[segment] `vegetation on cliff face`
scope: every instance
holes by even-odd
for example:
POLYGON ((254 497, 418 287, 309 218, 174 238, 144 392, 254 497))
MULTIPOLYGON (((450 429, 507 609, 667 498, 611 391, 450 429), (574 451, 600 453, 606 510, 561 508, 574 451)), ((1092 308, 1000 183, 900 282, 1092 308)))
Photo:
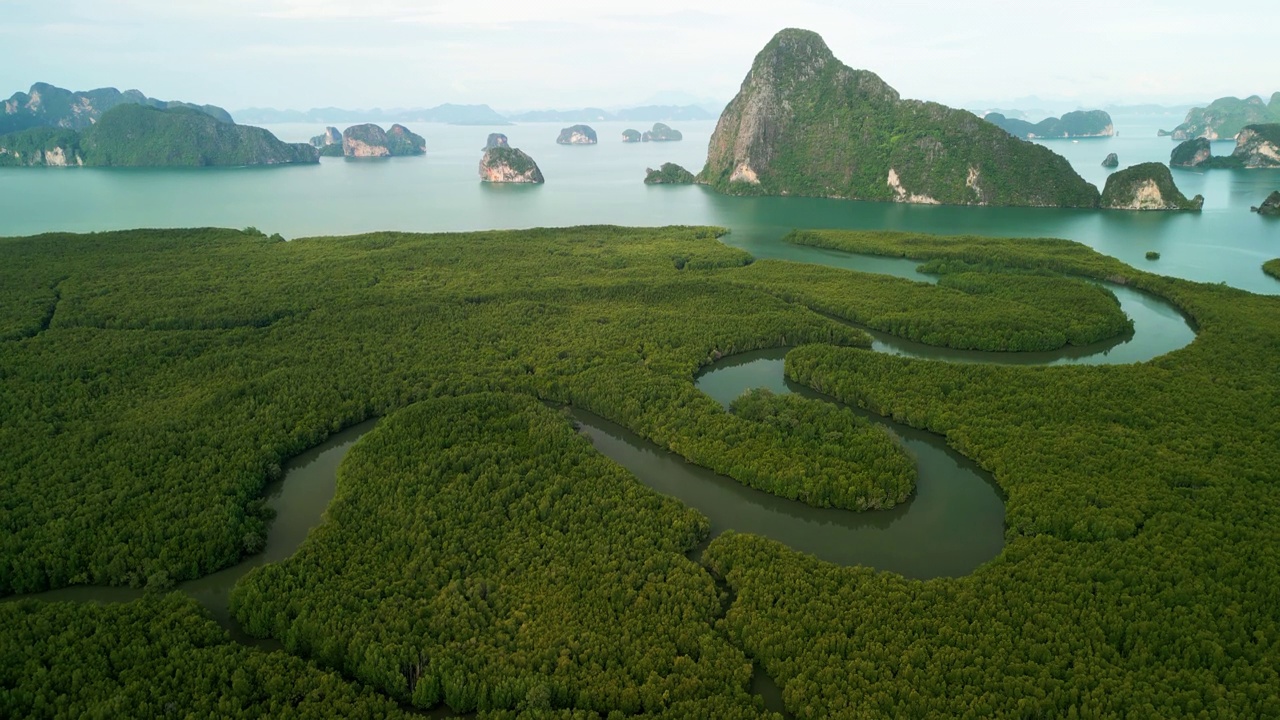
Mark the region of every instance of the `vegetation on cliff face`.
POLYGON ((1200 194, 1189 200, 1177 187, 1167 166, 1157 162, 1149 162, 1132 166, 1112 174, 1108 178, 1102 195, 1101 206, 1106 209, 1137 210, 1185 210, 1198 211, 1202 209, 1204 199, 1200 194))
POLYGON ((1248 125, 1241 129, 1236 137, 1236 146, 1230 156, 1213 156, 1209 141, 1202 137, 1194 138, 1181 143, 1173 150, 1170 165, 1214 169, 1247 169, 1280 167, 1280 123, 1248 125))
POLYGON ((1273 123, 1250 125, 1243 128, 1237 136, 1237 145, 1231 157, 1245 168, 1271 168, 1280 167, 1280 122, 1273 123))
POLYGON ((1280 122, 1280 92, 1274 93, 1269 104, 1256 95, 1242 100, 1235 97, 1226 97, 1215 100, 1207 108, 1192 108, 1187 114, 1185 121, 1170 132, 1161 132, 1172 136, 1173 141, 1183 141, 1200 137, 1212 140, 1234 138, 1246 125, 1280 122))
POLYGON ((325 148, 336 145, 341 149, 342 139, 342 134, 336 127, 328 126, 322 134, 312 137, 309 142, 323 152, 325 148))
POLYGON ((44 166, 83 165, 83 152, 80 146, 80 136, 76 131, 43 127, 37 127, 0 137, 0 166, 44 166))
POLYGON ((1102 110, 1068 112, 1060 118, 1054 117, 1047 118, 1037 123, 1031 123, 1024 120, 1008 118, 999 113, 988 113, 983 119, 1000 127, 1013 136, 1026 139, 1039 138, 1060 138, 1105 137, 1114 135, 1114 126, 1109 114, 1102 110))
POLYGON ((349 157, 391 157, 420 155, 425 154, 426 141, 423 137, 410 131, 402 125, 394 124, 386 131, 376 124, 367 123, 349 127, 343 131, 342 140, 343 154, 349 157))
POLYGON ((1097 207, 1098 190, 1078 176, 1065 159, 1042 146, 1020 140, 971 113, 933 103, 905 100, 871 71, 851 69, 839 62, 816 33, 788 28, 777 34, 757 56, 737 96, 725 109, 710 142, 708 161, 698 178, 719 191, 734 194, 799 195, 889 201, 967 204, 1097 207))
POLYGON ((633 129, 625 129, 622 134, 622 141, 625 143, 637 143, 642 142, 643 135, 640 131, 633 129))
POLYGON ((1280 216, 1280 190, 1272 192, 1260 205, 1250 209, 1262 215, 1273 215, 1280 216))
POLYGON ((660 122, 655 122, 651 130, 642 133, 642 142, 665 142, 678 141, 682 140, 682 133, 660 122))
POLYGON ((232 118, 224 109, 210 105, 199 105, 177 101, 163 101, 148 97, 136 90, 127 90, 123 93, 114 88, 100 88, 95 90, 74 92, 45 83, 35 83, 27 93, 17 92, 0 106, 0 135, 41 127, 80 130, 89 128, 107 111, 121 104, 137 104, 163 109, 182 107, 197 110, 221 122, 233 124, 232 118))
POLYGON ((676 163, 663 163, 658 170, 647 168, 644 183, 649 184, 691 184, 695 182, 695 176, 689 171, 676 163))
POLYGON ((121 105, 108 112, 91 128, 82 133, 81 141, 87 165, 116 166, 225 166, 316 162, 316 151, 307 144, 286 144, 264 129, 220 123, 206 114, 187 109, 161 110, 139 105, 121 105))
POLYGON ((479 171, 482 181, 496 183, 525 183, 540 184, 546 181, 534 159, 520 149, 504 144, 499 144, 485 150, 480 162, 479 171))
POLYGON ((1104 159, 1102 163, 1101 162, 1102 167, 1111 168, 1115 168, 1119 166, 1119 160, 1116 153, 1109 153, 1104 159))
POLYGON ((1213 158, 1210 141, 1202 137, 1197 137, 1183 142, 1176 146, 1172 152, 1170 158, 1169 165, 1179 167, 1197 167, 1202 165, 1213 158))
POLYGON ((579 124, 562 129, 556 141, 559 144, 596 144, 598 140, 596 131, 589 126, 583 124, 579 124))
POLYGON ((1276 258, 1265 262, 1262 267, 1263 271, 1267 274, 1279 280, 1280 280, 1280 258, 1276 258))
POLYGON ((0 138, 0 146, 8 151, 0 154, 0 164, 33 165, 34 150, 43 148, 44 162, 34 164, 82 164, 88 166, 142 167, 157 166, 226 166, 317 162, 317 151, 309 144, 289 144, 281 142, 265 129, 220 122, 207 114, 186 108, 160 109, 138 104, 121 104, 103 114, 96 124, 80 133, 69 131, 53 132, 40 127, 0 138))

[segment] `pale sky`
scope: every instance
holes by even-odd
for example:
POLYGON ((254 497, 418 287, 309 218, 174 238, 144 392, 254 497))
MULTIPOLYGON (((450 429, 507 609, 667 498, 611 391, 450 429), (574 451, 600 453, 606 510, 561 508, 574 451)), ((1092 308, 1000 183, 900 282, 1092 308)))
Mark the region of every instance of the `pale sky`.
POLYGON ((1087 3, 1029 0, 960 0, 888 2, 705 0, 693 4, 670 1, 507 0, 0 0, 0 97, 42 81, 77 90, 108 86, 139 89, 153 97, 212 103, 232 110, 252 106, 305 109, 312 107, 428 107, 443 103, 487 103, 498 109, 632 106, 660 92, 677 92, 726 102, 735 94, 757 51, 782 27, 802 27, 820 32, 838 58, 852 67, 873 70, 905 96, 968 107, 1032 96, 1091 107, 1122 103, 1207 101, 1225 95, 1269 95, 1280 88, 1280 43, 1274 35, 1275 0, 1241 0, 1229 3, 1139 0, 1087 3))

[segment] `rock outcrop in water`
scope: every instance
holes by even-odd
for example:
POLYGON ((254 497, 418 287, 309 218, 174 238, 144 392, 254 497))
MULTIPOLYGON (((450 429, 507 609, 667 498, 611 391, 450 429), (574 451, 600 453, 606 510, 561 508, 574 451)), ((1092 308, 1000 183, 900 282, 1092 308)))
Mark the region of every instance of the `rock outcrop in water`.
POLYGON ((622 134, 622 142, 627 143, 637 143, 642 142, 642 134, 640 131, 633 129, 625 129, 622 134))
POLYGON ((485 146, 481 149, 486 151, 494 148, 505 147, 509 147, 509 142, 507 136, 501 133, 489 133, 485 146))
POLYGON ((85 130, 97 122, 106 111, 123 104, 143 105, 159 109, 186 108, 197 110, 222 123, 234 124, 232 117, 222 108, 210 105, 199 105, 177 101, 163 101, 148 97, 137 90, 120 91, 114 88, 103 88, 87 91, 71 91, 45 83, 34 83, 27 93, 17 92, 3 103, 3 110, 0 114, 0 135, 41 127, 75 130, 85 130))
POLYGON ((745 195, 794 195, 921 203, 1079 207, 1097 207, 1098 191, 1076 173, 1066 159, 1044 147, 1017 139, 973 114, 934 103, 906 100, 871 71, 851 69, 836 59, 818 34, 803 30, 787 29, 777 34, 757 56, 736 97, 727 106, 710 141, 708 160, 698 179, 722 193, 745 195))
POLYGON ((481 180, 488 183, 517 183, 540 184, 545 182, 539 167, 531 157, 517 148, 513 148, 504 144, 486 149, 479 165, 479 172, 481 180))
POLYGON ((1209 140, 1201 137, 1184 141, 1174 148, 1170 157, 1170 166, 1181 167, 1198 167, 1213 157, 1209 140))
POLYGON ((661 122, 656 122, 653 126, 651 130, 643 133, 642 138, 642 142, 670 142, 682 140, 682 132, 673 129, 661 122))
POLYGON ((1209 140, 1202 138, 1189 139, 1176 147, 1171 156, 1171 165, 1212 169, 1251 169, 1280 167, 1280 123, 1249 125, 1238 132, 1236 146, 1230 156, 1212 156, 1209 140))
POLYGON ((695 176, 689 171, 676 163, 663 163, 658 170, 646 168, 645 184, 691 184, 695 182, 695 176))
POLYGON ((208 114, 187 108, 160 109, 140 104, 121 104, 102 114, 97 123, 82 131, 34 128, 0 137, 0 165, 32 166, 37 165, 54 166, 77 165, 115 167, 227 166, 314 163, 318 161, 317 150, 307 143, 283 143, 265 129, 220 122, 208 114))
POLYGON ((1273 94, 1269 103, 1257 95, 1242 99, 1234 97, 1219 98, 1205 108, 1192 108, 1187 114, 1184 122, 1171 131, 1159 131, 1160 136, 1171 136, 1173 140, 1180 142, 1196 138, 1213 140, 1234 138, 1248 125, 1280 122, 1280 92, 1273 94))
POLYGON ((597 132, 587 125, 579 124, 562 129, 558 137, 556 143, 564 145, 582 145, 597 144, 597 132))
POLYGON ((1147 211, 1152 210, 1184 210, 1197 211, 1201 210, 1204 200, 1200 194, 1189 200, 1174 184, 1169 168, 1162 163, 1150 162, 1136 165, 1114 173, 1108 177, 1101 199, 1101 206, 1106 209, 1133 210, 1147 211))
POLYGON ((1112 119, 1107 112, 1101 110, 1068 112, 1060 118, 1054 117, 1047 118, 1037 123, 1031 123, 1024 120, 1008 118, 999 113, 989 113, 982 118, 996 125, 1015 137, 1027 139, 1050 138, 1074 138, 1107 137, 1115 135, 1112 119))
POLYGON ((399 124, 392 125, 389 131, 383 131, 381 127, 375 124, 363 124, 348 127, 342 135, 343 154, 348 157, 365 158, 421 155, 425 153, 425 139, 399 124))
POLYGON ((1237 144, 1231 156, 1239 162, 1242 168, 1271 168, 1280 167, 1280 123, 1245 126, 1237 136, 1237 144))
POLYGON ((335 127, 326 127, 325 131, 321 135, 315 136, 310 139, 310 144, 318 149, 320 156, 343 156, 343 137, 341 132, 335 127))
POLYGON ((1261 215, 1274 216, 1280 216, 1280 190, 1272 192, 1264 201, 1260 206, 1251 207, 1251 211, 1255 212, 1261 215))
POLYGON ((1106 156, 1106 158, 1102 161, 1101 166, 1107 168, 1115 168, 1119 166, 1119 161, 1116 153, 1111 153, 1106 156))

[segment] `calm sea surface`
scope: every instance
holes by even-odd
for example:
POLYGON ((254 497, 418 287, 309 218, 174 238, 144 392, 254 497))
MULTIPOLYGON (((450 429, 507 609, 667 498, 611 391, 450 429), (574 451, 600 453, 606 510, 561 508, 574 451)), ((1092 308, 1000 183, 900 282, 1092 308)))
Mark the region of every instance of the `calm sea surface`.
MULTIPOLYGON (((721 196, 697 186, 653 187, 642 185, 645 169, 672 160, 696 172, 702 167, 714 122, 671 123, 685 134, 683 142, 622 144, 619 137, 624 128, 648 129, 642 124, 594 123, 601 140, 597 146, 558 146, 554 141, 562 124, 535 123, 496 128, 410 124, 428 140, 428 156, 377 160, 323 159, 318 166, 209 169, 0 169, 0 235, 176 226, 255 227, 290 238, 382 230, 449 231, 589 224, 714 224, 732 229, 727 241, 760 257, 792 257, 792 249, 777 241, 792 228, 892 229, 941 233, 1062 237, 1077 240, 1138 267, 1194 280, 1226 283, 1257 292, 1280 293, 1280 283, 1261 273, 1261 262, 1280 255, 1280 222, 1248 212, 1280 185, 1280 170, 1173 172, 1182 192, 1207 198, 1203 213, 1147 213, 1016 208, 942 207, 797 198, 737 198, 721 196), (534 156, 548 180, 544 186, 496 186, 479 183, 477 166, 488 132, 506 132, 512 144, 534 156), (1144 260, 1147 250, 1162 253, 1158 262, 1144 260)), ((1043 143, 1066 157, 1085 178, 1101 187, 1109 172, 1099 165, 1107 153, 1117 152, 1122 167, 1150 160, 1166 161, 1175 143, 1154 133, 1177 124, 1177 117, 1116 117, 1119 137, 1043 143)), ((318 124, 267 125, 282 140, 303 141, 324 129, 318 124)), ((1215 154, 1230 153, 1232 142, 1214 143, 1215 154)))

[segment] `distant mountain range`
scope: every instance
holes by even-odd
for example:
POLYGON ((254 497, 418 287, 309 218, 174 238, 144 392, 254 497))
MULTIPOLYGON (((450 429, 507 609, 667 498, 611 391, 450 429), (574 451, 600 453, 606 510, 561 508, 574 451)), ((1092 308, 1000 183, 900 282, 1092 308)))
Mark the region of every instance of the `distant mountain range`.
MULTIPOLYGON (((1085 111, 1086 107, 1078 106, 1071 108, 1051 110, 1028 106, 1023 109, 969 105, 970 111, 982 118, 995 112, 1009 119, 1024 120, 1033 122, 1070 112, 1085 111)), ((1137 104, 1125 105, 1112 103, 1100 108, 1111 116, 1156 115, 1167 115, 1182 116, 1191 108, 1192 104, 1172 105, 1148 104, 1137 104)))
POLYGON ((232 117, 222 108, 176 101, 164 101, 148 97, 140 91, 131 89, 123 92, 111 87, 84 91, 71 91, 45 83, 39 82, 32 85, 28 92, 17 92, 4 102, 0 114, 0 135, 41 127, 79 131, 90 127, 107 111, 119 105, 143 105, 159 109, 188 108, 209 116, 222 123, 233 124, 232 117))
POLYGON ((611 112, 598 108, 585 108, 565 110, 545 110, 516 113, 508 115, 509 119, 516 122, 605 122, 609 121, 644 122, 669 120, 684 121, 715 120, 718 115, 696 105, 648 105, 611 112))
POLYGON ((305 111, 268 108, 248 108, 235 111, 234 116, 241 122, 265 124, 278 123, 353 123, 369 121, 398 122, 430 122, 460 125, 510 125, 509 120, 486 105, 460 105, 447 103, 432 108, 346 109, 331 107, 315 108, 305 111))
POLYGON ((716 119, 717 115, 697 105, 652 105, 623 109, 612 112, 592 107, 563 110, 543 110, 516 112, 505 114, 499 113, 487 105, 463 105, 446 104, 427 109, 379 108, 356 110, 337 108, 315 108, 305 111, 264 108, 247 108, 233 112, 239 122, 260 124, 283 123, 350 123, 368 121, 403 122, 432 122, 459 125, 509 125, 515 122, 588 122, 621 121, 647 122, 667 120, 683 121, 716 119))

